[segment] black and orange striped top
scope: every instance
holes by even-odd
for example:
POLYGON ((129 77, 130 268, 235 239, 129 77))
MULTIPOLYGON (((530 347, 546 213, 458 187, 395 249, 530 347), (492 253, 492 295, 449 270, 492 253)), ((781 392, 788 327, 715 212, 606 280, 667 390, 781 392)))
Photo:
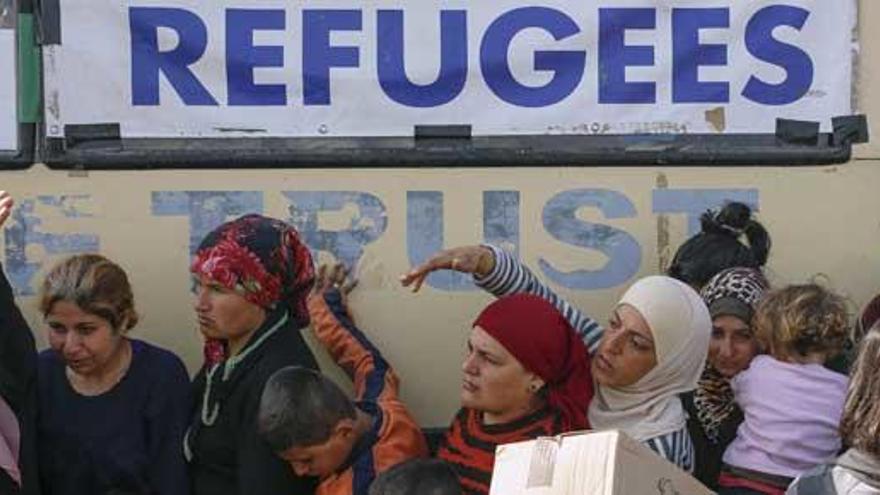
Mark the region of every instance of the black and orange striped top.
POLYGON ((510 423, 487 425, 482 423, 482 414, 476 410, 463 408, 459 411, 446 433, 438 451, 437 456, 451 465, 457 473, 462 485, 464 495, 488 495, 490 486, 496 446, 504 444, 530 440, 543 436, 551 436, 562 433, 562 426, 558 415, 545 408, 510 423))

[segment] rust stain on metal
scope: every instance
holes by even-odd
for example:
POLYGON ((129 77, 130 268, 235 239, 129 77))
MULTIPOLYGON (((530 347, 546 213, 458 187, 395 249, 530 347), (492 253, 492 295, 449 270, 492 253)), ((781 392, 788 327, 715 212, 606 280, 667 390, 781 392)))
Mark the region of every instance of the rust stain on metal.
MULTIPOLYGON (((657 240, 658 272, 664 273, 670 261, 671 256, 669 226, 669 217, 665 214, 659 214, 657 217, 657 240)), ((669 185, 667 176, 661 172, 656 176, 655 189, 667 189, 669 185)))
POLYGON ((716 107, 705 112, 705 120, 714 128, 716 132, 721 133, 726 129, 726 116, 724 107, 716 107))

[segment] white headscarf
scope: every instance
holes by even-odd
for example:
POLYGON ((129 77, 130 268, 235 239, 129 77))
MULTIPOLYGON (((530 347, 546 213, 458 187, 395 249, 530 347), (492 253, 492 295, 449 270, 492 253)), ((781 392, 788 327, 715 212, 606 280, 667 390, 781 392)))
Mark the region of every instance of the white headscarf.
POLYGON ((679 430, 685 426, 686 417, 678 394, 695 389, 702 372, 707 356, 712 324, 708 310, 700 297, 690 286, 666 276, 651 276, 639 280, 630 287, 618 303, 634 307, 646 321, 651 330, 655 346, 657 365, 637 382, 626 387, 614 388, 600 385, 590 405, 589 418, 594 429, 619 429, 640 442, 679 430))

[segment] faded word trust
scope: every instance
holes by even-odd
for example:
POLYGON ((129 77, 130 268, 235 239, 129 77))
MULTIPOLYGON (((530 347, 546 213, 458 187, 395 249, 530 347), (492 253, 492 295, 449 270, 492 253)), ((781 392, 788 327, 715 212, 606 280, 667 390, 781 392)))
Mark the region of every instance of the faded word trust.
MULTIPOLYGON (((202 237, 224 221, 247 213, 264 212, 265 194, 280 194, 288 204, 288 215, 276 215, 295 225, 312 251, 326 251, 350 266, 356 266, 369 245, 384 236, 390 219, 383 199, 366 191, 284 191, 277 193, 258 191, 153 191, 151 195, 151 211, 144 214, 155 222, 187 219, 188 241, 190 254, 194 252, 202 237), (320 220, 326 214, 345 215, 342 229, 328 229, 320 220)), ((630 233, 612 225, 582 219, 578 212, 583 209, 591 211, 590 218, 621 219, 644 216, 625 193, 608 189, 591 188, 560 191, 547 200, 541 212, 543 229, 560 243, 602 253, 607 259, 604 266, 590 270, 561 271, 552 261, 539 256, 537 264, 542 276, 563 287, 581 290, 608 288, 623 284, 641 269, 643 247, 638 239, 630 233)), ((33 295, 44 263, 51 263, 50 257, 102 250, 100 232, 77 230, 77 221, 100 226, 101 218, 92 212, 101 199, 91 194, 41 195, 22 198, 5 229, 5 270, 18 295, 33 295), (64 230, 56 232, 46 231, 47 223, 64 230)), ((429 190, 405 191, 406 232, 400 252, 405 252, 411 265, 420 263, 445 246, 444 229, 457 227, 446 223, 462 222, 463 227, 471 225, 474 219, 451 219, 444 215, 444 192, 429 190)), ((708 209, 732 200, 744 202, 758 208, 757 189, 657 189, 652 192, 651 214, 682 215, 687 219, 691 234, 699 229, 698 216, 708 209)), ((521 241, 521 192, 514 190, 489 190, 482 193, 482 237, 472 241, 498 244, 517 252, 521 241)), ((448 291, 474 290, 471 280, 460 273, 433 273, 426 282, 436 289, 448 291)), ((184 265, 168 270, 187 270, 184 265)), ((142 224, 144 219, 131 219, 142 224)))

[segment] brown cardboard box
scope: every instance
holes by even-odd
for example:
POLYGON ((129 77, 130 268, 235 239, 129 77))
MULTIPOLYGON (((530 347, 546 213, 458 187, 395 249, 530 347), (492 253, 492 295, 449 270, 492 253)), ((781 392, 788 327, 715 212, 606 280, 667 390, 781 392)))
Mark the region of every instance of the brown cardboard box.
POLYGON ((503 445, 497 448, 490 495, 707 495, 713 493, 687 473, 660 457, 644 446, 619 431, 572 433, 525 442, 503 445))

